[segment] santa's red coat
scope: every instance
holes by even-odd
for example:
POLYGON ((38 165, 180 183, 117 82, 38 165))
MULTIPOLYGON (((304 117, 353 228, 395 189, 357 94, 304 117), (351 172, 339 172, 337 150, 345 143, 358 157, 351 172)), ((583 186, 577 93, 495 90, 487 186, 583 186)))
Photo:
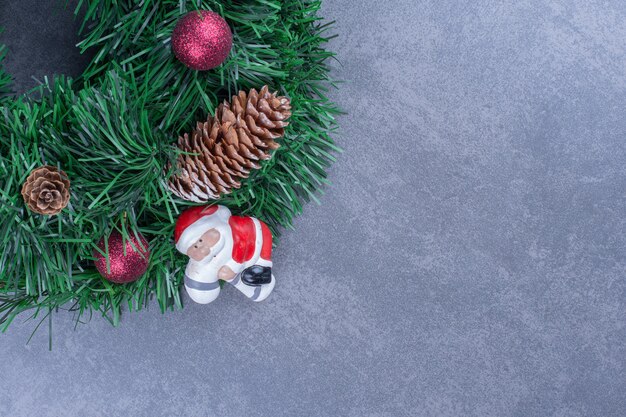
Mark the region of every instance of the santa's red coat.
MULTIPOLYGON (((233 241, 232 257, 235 262, 243 264, 252 258, 256 249, 256 228, 252 217, 231 216, 228 222, 231 229, 233 241)), ((262 240, 262 245, 260 255, 261 259, 271 260, 272 246, 272 235, 270 230, 264 222, 259 221, 261 226, 262 240)))

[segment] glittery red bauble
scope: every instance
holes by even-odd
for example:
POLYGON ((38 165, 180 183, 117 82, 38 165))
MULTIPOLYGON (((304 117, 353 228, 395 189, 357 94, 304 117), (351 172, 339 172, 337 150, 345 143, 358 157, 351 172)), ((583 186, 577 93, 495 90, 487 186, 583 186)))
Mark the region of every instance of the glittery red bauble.
MULTIPOLYGON (((135 281, 145 273, 148 267, 150 252, 147 241, 139 232, 140 241, 135 237, 134 233, 130 233, 128 239, 124 241, 122 234, 114 230, 108 239, 108 259, 99 252, 94 250, 95 264, 97 269, 104 278, 115 283, 126 283, 135 281)), ((98 244, 99 248, 106 253, 105 238, 102 238, 98 244)))
POLYGON ((226 21, 216 13, 208 11, 195 11, 187 14, 180 19, 172 34, 172 48, 175 55, 184 65, 196 70, 207 70, 217 67, 225 61, 229 54, 232 47, 232 33, 226 21))

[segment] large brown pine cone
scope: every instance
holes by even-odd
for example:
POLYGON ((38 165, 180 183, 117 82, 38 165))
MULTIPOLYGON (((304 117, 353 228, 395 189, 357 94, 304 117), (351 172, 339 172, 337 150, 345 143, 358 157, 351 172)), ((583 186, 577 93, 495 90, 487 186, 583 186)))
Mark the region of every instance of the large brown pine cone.
POLYGON ((182 151, 176 162, 176 169, 169 181, 169 187, 174 194, 186 200, 197 202, 204 202, 215 199, 241 186, 240 179, 248 177, 251 169, 260 169, 260 161, 270 159, 272 151, 280 146, 274 141, 284 135, 284 128, 288 125, 287 120, 291 115, 291 106, 288 98, 269 92, 268 87, 264 86, 259 93, 253 88, 248 95, 243 91, 232 97, 230 104, 226 101, 219 105, 214 116, 209 116, 206 122, 199 122, 194 131, 179 138, 177 147, 182 151))
POLYGON ((23 185, 21 193, 28 208, 36 213, 50 215, 58 214, 62 209, 66 207, 69 201, 70 195, 69 189, 70 185, 70 181, 65 173, 52 166, 42 166, 32 171, 23 185))

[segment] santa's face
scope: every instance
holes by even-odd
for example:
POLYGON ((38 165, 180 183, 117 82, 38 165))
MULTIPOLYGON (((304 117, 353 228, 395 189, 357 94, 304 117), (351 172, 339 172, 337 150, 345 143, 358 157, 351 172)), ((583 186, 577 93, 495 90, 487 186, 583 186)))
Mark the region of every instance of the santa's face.
POLYGON ((205 232, 188 250, 186 254, 192 259, 199 262, 208 257, 211 252, 211 248, 212 248, 219 242, 220 238, 220 233, 214 227, 205 232))

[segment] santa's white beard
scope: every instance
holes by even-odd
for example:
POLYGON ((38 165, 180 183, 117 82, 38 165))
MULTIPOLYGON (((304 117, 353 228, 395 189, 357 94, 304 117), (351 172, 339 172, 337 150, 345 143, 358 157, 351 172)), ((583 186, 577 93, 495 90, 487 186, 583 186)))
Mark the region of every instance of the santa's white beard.
POLYGON ((200 261, 198 261, 190 258, 190 264, 193 264, 199 267, 207 266, 215 257, 212 252, 200 261))

